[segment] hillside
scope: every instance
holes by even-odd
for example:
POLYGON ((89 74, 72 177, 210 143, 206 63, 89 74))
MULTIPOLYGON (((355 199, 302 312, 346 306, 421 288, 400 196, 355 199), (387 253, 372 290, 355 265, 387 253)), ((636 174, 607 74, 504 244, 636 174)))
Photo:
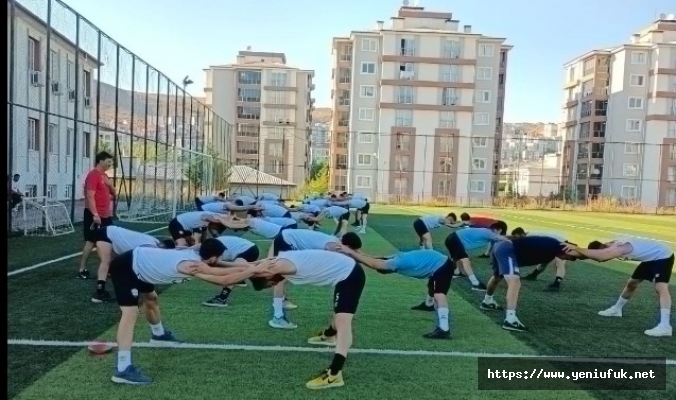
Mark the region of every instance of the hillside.
POLYGON ((312 114, 312 117, 313 123, 328 123, 331 121, 332 113, 331 109, 329 108, 316 108, 312 114))

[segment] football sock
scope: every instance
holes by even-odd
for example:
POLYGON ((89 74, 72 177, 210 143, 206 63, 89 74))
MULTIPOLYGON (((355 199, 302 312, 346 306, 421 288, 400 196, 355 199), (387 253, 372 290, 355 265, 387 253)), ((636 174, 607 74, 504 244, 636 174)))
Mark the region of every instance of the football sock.
POLYGON ((507 310, 506 313, 506 321, 510 323, 513 323, 519 320, 517 318, 516 315, 516 311, 514 310, 507 310))
POLYGON ((487 304, 491 304, 495 302, 493 296, 494 295, 490 295, 486 294, 485 295, 483 302, 487 304))
POLYGON ((106 281, 104 280, 98 280, 97 283, 97 292, 101 292, 105 291, 106 281))
POLYGON ((153 335, 156 336, 161 336, 165 334, 165 331, 162 322, 160 322, 157 324, 151 325, 151 330, 153 335))
POLYGON ((557 286, 561 284, 563 280, 563 278, 558 276, 555 278, 554 285, 556 285, 557 286))
POLYGON ((671 326, 670 325, 670 309, 661 309, 660 312, 660 321, 659 325, 665 327, 671 326))
POLYGON ((131 364, 131 351, 129 350, 119 350, 117 353, 117 368, 118 372, 122 372, 126 370, 131 364))
POLYGON ((226 287, 224 287, 221 292, 219 296, 220 298, 224 299, 224 300, 228 298, 232 290, 230 288, 226 287))
POLYGON ((336 353, 329 368, 330 374, 333 376, 337 375, 342 369, 346 360, 346 357, 342 355, 336 353))
POLYGON ((468 278, 474 287, 480 284, 479 280, 478 280, 474 274, 472 274, 468 276, 468 278))
POLYGON ((273 301, 273 308, 274 318, 280 318, 284 317, 283 305, 284 299, 285 298, 274 298, 273 301))
POLYGON ((434 297, 428 295, 426 298, 425 303, 426 306, 430 307, 434 305, 434 297))
POLYGON ((628 302, 628 299, 626 299, 620 296, 617 301, 615 305, 613 307, 618 308, 616 309, 622 310, 623 306, 628 302))
POLYGON ((439 324, 439 328, 445 331, 449 331, 449 309, 447 308, 438 308, 437 311, 438 318, 439 324))

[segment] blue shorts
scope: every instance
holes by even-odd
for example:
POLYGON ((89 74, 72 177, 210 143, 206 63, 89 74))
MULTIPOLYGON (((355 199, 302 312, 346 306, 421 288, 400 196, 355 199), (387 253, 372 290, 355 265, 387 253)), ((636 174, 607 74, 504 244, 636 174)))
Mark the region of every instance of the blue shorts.
POLYGON ((494 245, 492 256, 492 266, 494 277, 502 277, 506 275, 519 275, 519 267, 516 261, 516 255, 514 251, 514 247, 512 241, 500 241, 494 245))

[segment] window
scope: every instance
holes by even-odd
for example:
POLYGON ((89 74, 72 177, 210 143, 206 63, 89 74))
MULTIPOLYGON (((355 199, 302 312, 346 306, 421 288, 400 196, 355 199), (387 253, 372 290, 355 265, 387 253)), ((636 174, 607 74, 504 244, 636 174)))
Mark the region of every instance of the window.
POLYGON ((83 157, 86 158, 90 158, 91 156, 91 136, 90 132, 83 131, 83 139, 82 143, 83 149, 83 157))
POLYGON ((628 102, 628 108, 631 109, 643 109, 643 98, 637 97, 629 97, 628 102))
MULTIPOLYGON (((282 127, 270 127, 268 128, 267 129, 267 133, 268 139, 280 140, 284 139, 285 135, 285 129, 282 127)), ((254 129, 257 131, 259 130, 259 126, 253 125, 254 129)))
POLYGON ((364 74, 375 74, 376 72, 376 64, 372 62, 362 62, 361 65, 361 73, 364 74))
POLYGON ((458 100, 457 92, 455 88, 444 88, 442 91, 442 105, 448 106, 452 106, 457 104, 458 100))
POLYGON ((487 159, 483 158, 473 158, 472 161, 472 169, 477 170, 486 170, 487 159))
POLYGON ((290 110, 281 108, 268 108, 267 113, 266 120, 280 123, 290 121, 291 117, 291 113, 290 110))
POLYGON ((637 119, 628 119, 626 123, 626 130, 629 132, 641 132, 642 128, 642 121, 637 119))
POLYGON ((376 39, 370 38, 362 38, 362 51, 375 52, 376 52, 378 47, 378 43, 376 39))
POLYGON ((448 40, 443 42, 443 48, 442 50, 444 58, 460 58, 460 42, 456 40, 448 40))
POLYGON ((84 94, 87 98, 91 97, 91 72, 86 70, 83 70, 83 76, 84 94))
POLYGON ((479 103, 489 103, 491 100, 491 91, 489 90, 477 90, 476 93, 476 102, 479 103))
POLYGON ((73 193, 73 186, 69 184, 70 185, 65 185, 64 195, 64 199, 69 200, 67 199, 72 199, 73 193))
POLYGON ((486 185, 484 180, 471 180, 470 185, 470 190, 471 192, 480 193, 484 193, 486 190, 486 185))
POLYGON ((668 168, 667 178, 668 182, 672 182, 670 183, 676 182, 676 166, 672 166, 668 168))
POLYGON ((258 154, 259 145, 258 142, 240 141, 236 141, 236 152, 242 154, 247 154, 254 155, 258 154))
POLYGON ((73 141, 74 133, 73 129, 67 127, 66 132, 66 156, 72 156, 73 148, 73 141))
POLYGON ((439 138, 439 152, 444 153, 448 153, 452 152, 453 148, 453 137, 451 136, 442 136, 440 137, 439 138))
POLYGON ((628 177, 634 177, 638 176, 638 164, 634 163, 624 163, 623 166, 623 176, 628 177))
POLYGON ((409 151, 410 149, 410 135, 406 133, 397 132, 395 136, 395 149, 398 151, 409 151))
POLYGON ((622 198, 628 199, 632 199, 636 197, 636 187, 634 186, 622 186, 622 198))
POLYGON ((445 82, 455 82, 459 81, 459 69, 458 65, 444 65, 440 67, 441 77, 440 81, 445 82))
POLYGON ((626 144, 625 142, 625 146, 624 150, 625 154, 638 154, 639 152, 639 143, 633 143, 627 142, 626 144))
POLYGON ((489 113, 481 112, 483 113, 474 113, 474 125, 489 125, 490 123, 490 117, 489 113))
POLYGON ((283 87, 287 86, 287 81, 288 75, 286 71, 273 71, 271 74, 271 81, 270 79, 271 86, 279 87, 283 87))
POLYGON ((491 44, 481 44, 479 45, 479 49, 478 56, 481 57, 493 57, 494 55, 494 46, 491 44))
POLYGON ((50 199, 56 199, 57 197, 57 193, 58 189, 57 185, 48 185, 47 188, 47 197, 50 199))
POLYGON ((363 98, 374 98, 375 96, 375 86, 371 85, 361 85, 360 88, 360 97, 363 98))
POLYGON ((436 193, 440 196, 449 196, 451 193, 451 189, 452 181, 450 180, 440 180, 438 183, 438 193, 436 193))
POLYGON ((645 75, 635 74, 631 74, 630 77, 630 85, 633 86, 637 87, 641 87, 645 86, 645 75))
POLYGON ((362 176, 358 175, 357 177, 356 175, 356 187, 359 188, 370 188, 371 186, 371 177, 369 176, 362 176))
POLYGON ((369 166, 372 164, 371 160, 372 156, 369 154, 358 154, 357 157, 357 164, 361 166, 369 166))
POLYGON ((405 155, 397 154, 395 157, 395 161, 394 168, 398 171, 407 171, 409 168, 409 156, 405 155))
POLYGON ((59 52, 55 50, 50 50, 50 79, 53 81, 59 81, 60 76, 59 65, 60 65, 59 58, 59 52))
POLYGON ((412 126, 412 118, 413 114, 412 110, 395 110, 395 126, 412 126))
POLYGON ((259 131, 260 129, 258 125, 250 124, 243 124, 239 123, 241 124, 237 124, 237 131, 236 136, 243 137, 258 137, 259 135, 259 131))
POLYGON ((31 71, 40 71, 40 43, 38 40, 28 36, 28 69, 31 71))
POLYGON ((261 85, 261 71, 251 70, 246 71, 240 71, 238 75, 238 82, 241 84, 252 84, 261 85))
MULTIPOLYGON (((261 102, 261 90, 258 88, 245 88, 238 88, 238 101, 245 102, 261 102)), ((267 98, 268 102, 273 103, 277 103, 276 99, 276 95, 284 93, 286 92, 271 91, 267 93, 267 98)))
POLYGON ((475 137, 473 138, 472 139, 472 143, 473 147, 479 148, 483 148, 487 147, 487 138, 485 137, 475 137))
POLYGON ((492 68, 490 67, 478 67, 477 70, 477 80, 491 80, 492 78, 492 68))
POLYGON ((501 86, 502 85, 505 83, 504 77, 505 79, 505 75, 501 73, 500 75, 499 73, 499 78, 498 82, 501 86))
POLYGON ((268 155, 272 157, 282 157, 283 153, 283 144, 281 143, 269 143, 268 146, 268 155))
POLYGON ((283 172, 283 162, 280 160, 270 160, 267 162, 266 169, 267 173, 274 174, 282 174, 283 172))
POLYGON ((74 64, 71 60, 67 61, 67 85, 66 85, 68 90, 73 90, 75 85, 75 73, 74 64))
POLYGON ((408 178, 404 177, 398 177, 394 179, 394 188, 397 193, 399 193, 406 192, 408 187, 408 178))
POLYGON ((259 120, 261 111, 260 106, 237 106, 237 119, 259 120))
POLYGON ((50 154, 58 154, 58 149, 60 141, 59 142, 58 127, 56 124, 49 124, 48 134, 47 139, 47 149, 50 154))
POLYGON ((25 188, 26 197, 37 197, 37 193, 38 193, 37 189, 37 185, 26 185, 25 188))
POLYGON ((368 121, 374 121, 375 111, 373 108, 359 108, 359 120, 368 121))
POLYGON ((373 133, 369 132, 359 132, 358 135, 358 142, 361 143, 373 143, 373 133))
POLYGON ((647 63, 647 53, 645 52, 633 51, 631 54, 631 62, 632 64, 636 64, 643 65, 647 63))
POLYGON ((34 151, 40 151, 40 145, 39 124, 39 120, 30 118, 28 120, 28 133, 27 131, 28 139, 28 149, 34 151))
POLYGON ((440 157, 439 162, 439 172, 446 174, 451 173, 453 170, 453 158, 451 157, 440 157))
POLYGON ((405 56, 415 56, 415 40, 413 39, 407 39, 404 38, 400 39, 400 55, 405 56))
POLYGON ((402 104, 413 104, 413 88, 409 86, 401 86, 397 88, 397 103, 402 104))
POLYGON ((455 116, 455 112, 441 112, 440 115, 439 127, 442 128, 455 128, 456 124, 455 116))

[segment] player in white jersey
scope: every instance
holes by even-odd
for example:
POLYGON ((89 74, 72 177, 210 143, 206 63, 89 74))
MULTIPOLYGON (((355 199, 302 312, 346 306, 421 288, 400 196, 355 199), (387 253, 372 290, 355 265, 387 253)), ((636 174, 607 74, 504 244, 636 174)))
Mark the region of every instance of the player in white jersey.
MULTIPOLYGON (((130 230, 116 226, 104 226, 97 229, 94 234, 97 251, 98 256, 100 260, 99 271, 101 276, 107 276, 112 258, 117 254, 121 254, 137 247, 143 246, 169 248, 174 248, 175 244, 173 240, 169 239, 161 241, 156 238, 146 234, 130 230)), ((94 303, 103 303, 111 300, 111 295, 105 290, 106 280, 99 280, 97 283, 97 288, 95 293, 90 300, 94 303)))
POLYGON ((262 203, 260 202, 256 205, 260 208, 260 212, 264 217, 285 218, 290 218, 291 216, 290 212, 287 208, 280 205, 269 203, 262 203))
POLYGON ((332 202, 332 205, 346 207, 349 209, 355 209, 355 222, 353 226, 359 227, 359 233, 363 234, 365 233, 368 215, 370 209, 370 205, 366 199, 352 197, 344 200, 336 201, 332 202))
POLYGON ((178 215, 169 222, 168 229, 177 246, 186 246, 192 244, 192 241, 199 242, 199 239, 210 224, 217 226, 223 226, 227 218, 217 213, 205 211, 190 211, 178 215))
POLYGON ((236 195, 231 198, 230 202, 236 203, 243 206, 250 206, 254 205, 257 201, 255 197, 244 195, 236 195))
POLYGON ((418 236, 420 249, 433 249, 433 240, 430 231, 443 226, 454 228, 461 226, 457 222, 457 217, 455 213, 450 213, 445 216, 431 215, 422 216, 416 219, 413 224, 413 228, 418 236))
POLYGON ((247 230, 256 235, 268 239, 274 239, 282 229, 289 229, 273 223, 266 221, 261 218, 257 218, 248 216, 245 219, 234 217, 227 221, 224 225, 228 228, 235 230, 247 230))
POLYGON ((601 262, 618 259, 640 262, 625 286, 617 302, 609 308, 598 313, 602 317, 622 317, 622 310, 624 306, 631 298, 640 284, 643 280, 653 281, 659 299, 660 315, 660 321, 657 326, 644 332, 647 336, 656 337, 671 337, 673 332, 670 320, 670 316, 672 301, 669 289, 669 283, 672 273, 675 259, 673 250, 659 241, 631 237, 614 240, 606 243, 594 241, 589 244, 587 249, 579 248, 571 244, 566 249, 572 252, 577 251, 583 256, 601 262))
POLYGON ((366 277, 363 268, 353 259, 337 252, 322 250, 299 250, 280 252, 277 257, 264 260, 253 268, 255 277, 250 279, 257 291, 267 287, 272 283, 285 279, 295 285, 330 286, 334 287, 333 303, 334 307, 334 315, 330 326, 317 336, 309 339, 308 343, 315 345, 332 346, 336 347, 332 363, 320 376, 308 382, 306 386, 311 389, 322 389, 343 386, 342 370, 349 350, 352 344, 352 320, 358 308, 359 303, 366 281, 366 277))
MULTIPOLYGON (((226 249, 218 263, 218 266, 227 267, 237 266, 238 263, 243 263, 254 262, 259 259, 260 251, 256 244, 248 240, 235 236, 222 235, 216 239, 223 243, 226 249)), ((246 282, 240 282, 235 285, 227 286, 223 287, 220 293, 216 295, 212 298, 203 302, 202 305, 210 307, 227 307, 230 294, 235 286, 246 286, 246 282)))
POLYGON ((206 204, 210 204, 220 202, 225 202, 225 192, 221 192, 216 195, 207 195, 199 196, 195 197, 195 204, 198 211, 204 211, 203 206, 206 204))
POLYGON ((297 229, 298 225, 297 221, 290 216, 291 217, 266 217, 260 218, 267 222, 269 222, 280 226, 284 228, 291 229, 297 229))
MULTIPOLYGON (((305 229, 297 230, 290 229, 288 230, 282 230, 275 238, 269 252, 268 257, 278 256, 279 252, 297 250, 337 250, 341 243, 345 246, 357 250, 362 247, 361 239, 354 232, 349 232, 342 236, 340 240, 334 236, 323 233, 305 229)), ((289 309, 289 302, 285 295, 285 281, 282 281, 273 287, 273 316, 269 323, 272 328, 281 329, 296 329, 297 325, 289 321, 284 311, 286 303, 286 309, 289 309)))
MULTIPOLYGON (((554 264, 556 268, 555 281, 546 287, 544 291, 549 292, 557 292, 561 290, 561 285, 566 275, 566 261, 557 257, 554 260, 554 264)), ((552 232, 526 232, 522 227, 517 227, 511 232, 511 237, 516 238, 530 236, 550 237, 558 240, 563 243, 570 243, 560 234, 552 232)), ((534 269, 531 273, 520 279, 530 281, 535 281, 540 274, 545 271, 548 265, 546 264, 541 264, 534 269)))
POLYGON ((315 217, 309 216, 305 218, 306 223, 317 223, 328 217, 335 219, 337 225, 334 234, 334 236, 340 237, 346 233, 347 231, 349 221, 350 213, 348 209, 343 207, 337 206, 329 206, 321 211, 319 215, 315 217))
POLYGON ((116 383, 136 385, 150 384, 152 380, 143 374, 132 364, 131 353, 135 326, 139 310, 139 296, 142 300, 143 312, 151 326, 152 331, 151 342, 158 343, 174 343, 179 342, 172 333, 164 328, 160 318, 160 311, 154 285, 166 285, 185 282, 194 277, 222 286, 227 286, 251 277, 251 269, 241 268, 214 268, 208 264, 215 264, 225 251, 224 245, 216 239, 207 239, 201 245, 198 252, 192 249, 170 250, 147 247, 140 247, 117 256, 111 263, 110 271, 116 297, 122 313, 117 332, 117 361, 112 381, 116 383))
POLYGON ((280 202, 281 200, 281 198, 279 196, 272 193, 262 193, 258 196, 258 200, 261 201, 269 201, 280 202))

